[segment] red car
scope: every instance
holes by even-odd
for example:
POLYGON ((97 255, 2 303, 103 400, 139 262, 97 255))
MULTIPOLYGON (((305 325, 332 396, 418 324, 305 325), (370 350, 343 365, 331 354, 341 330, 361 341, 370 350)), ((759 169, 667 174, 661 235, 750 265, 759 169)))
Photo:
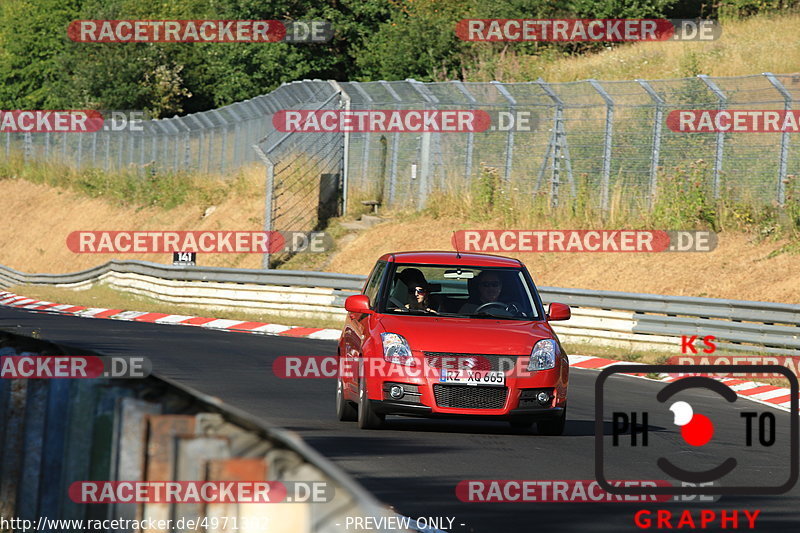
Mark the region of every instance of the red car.
POLYGON ((380 429, 387 414, 426 417, 465 417, 508 420, 514 428, 527 428, 536 423, 539 434, 556 435, 562 434, 566 419, 569 361, 548 321, 570 319, 570 307, 552 302, 546 313, 530 273, 519 260, 485 254, 434 251, 389 253, 378 259, 360 295, 349 296, 344 304, 348 314, 338 348, 340 369, 337 386, 337 417, 343 421, 358 421, 360 429, 380 429))

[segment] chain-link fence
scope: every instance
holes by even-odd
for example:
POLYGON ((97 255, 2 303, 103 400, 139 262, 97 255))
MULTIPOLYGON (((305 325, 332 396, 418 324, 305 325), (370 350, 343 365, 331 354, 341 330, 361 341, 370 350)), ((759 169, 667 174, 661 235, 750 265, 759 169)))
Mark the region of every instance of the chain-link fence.
POLYGON ((92 132, 36 133, 6 132, 4 142, 5 155, 20 154, 28 161, 44 161, 66 164, 77 168, 92 167, 108 171, 133 170, 141 173, 177 171, 227 175, 246 164, 260 161, 252 147, 258 140, 274 131, 270 119, 271 115, 282 109, 299 108, 318 97, 318 84, 330 88, 327 82, 302 81, 283 85, 272 93, 217 109, 168 119, 135 121, 129 119, 137 113, 122 110, 106 113, 110 116, 118 113, 126 119, 116 123, 110 120, 105 121, 110 128, 92 132))
POLYGON ((720 197, 783 204, 800 168, 800 157, 793 157, 792 133, 680 133, 665 126, 669 111, 689 109, 734 110, 791 110, 800 95, 800 74, 764 75, 722 78, 698 77, 664 80, 498 83, 421 83, 414 80, 340 83, 318 80, 287 83, 272 93, 212 111, 144 123, 143 131, 76 133, 5 133, 5 154, 22 153, 27 160, 57 160, 76 166, 94 166, 109 170, 132 167, 157 172, 182 170, 226 174, 257 160, 267 165, 266 229, 311 231, 325 218, 342 210, 335 198, 344 196, 344 206, 369 199, 389 207, 422 208, 433 191, 467 191, 484 167, 494 167, 506 190, 521 198, 542 197, 554 205, 566 205, 580 196, 603 210, 621 196, 646 209, 658 197, 660 181, 678 169, 695 168, 692 179, 710 197, 720 197), (274 113, 286 109, 413 110, 483 110, 496 117, 499 111, 512 116, 528 113, 530 128, 492 129, 481 132, 409 132, 281 133, 271 124, 274 113))
POLYGON ((679 167, 686 168, 701 161, 703 183, 709 197, 719 197, 724 191, 730 198, 781 203, 785 202, 786 185, 800 169, 800 157, 792 158, 791 133, 688 133, 671 131, 665 124, 669 111, 703 109, 789 110, 800 95, 800 75, 767 75, 724 78, 697 77, 680 79, 601 82, 593 80, 567 83, 462 83, 374 82, 341 84, 355 109, 478 109, 492 113, 529 111, 531 130, 415 134, 407 133, 351 133, 349 138, 348 183, 351 190, 369 190, 387 205, 422 207, 431 191, 464 189, 479 175, 482 165, 496 168, 510 190, 520 196, 547 195, 553 204, 568 202, 582 186, 597 207, 608 208, 612 191, 620 191, 640 205, 653 205, 661 175, 679 167))
MULTIPOLYGON (((266 183, 265 231, 309 231, 320 229, 328 218, 342 214, 344 197, 343 165, 345 138, 341 132, 306 134, 277 131, 269 118, 270 132, 254 144, 253 148, 266 167, 267 176, 266 183)), ((314 81, 301 84, 310 93, 306 103, 291 106, 296 110, 337 110, 341 104, 341 90, 336 83, 314 81)), ((270 254, 265 254, 262 264, 264 268, 269 268, 271 259, 270 254)), ((279 254, 278 261, 288 254, 279 254)))

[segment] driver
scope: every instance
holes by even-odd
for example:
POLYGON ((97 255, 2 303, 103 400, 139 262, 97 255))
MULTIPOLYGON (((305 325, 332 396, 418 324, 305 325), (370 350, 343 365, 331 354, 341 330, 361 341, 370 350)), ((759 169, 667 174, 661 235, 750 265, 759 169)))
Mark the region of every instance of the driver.
POLYGON ((482 271, 475 279, 478 291, 478 303, 470 302, 465 303, 460 309, 458 313, 465 314, 471 314, 482 305, 491 302, 497 302, 502 290, 502 282, 499 275, 495 272, 491 271, 482 271))

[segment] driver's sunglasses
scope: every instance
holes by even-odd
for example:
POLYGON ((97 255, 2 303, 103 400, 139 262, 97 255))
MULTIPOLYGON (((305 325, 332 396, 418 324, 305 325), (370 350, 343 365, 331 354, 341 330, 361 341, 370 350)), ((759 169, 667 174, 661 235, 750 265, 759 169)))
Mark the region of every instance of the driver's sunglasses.
POLYGON ((426 289, 418 287, 417 288, 411 289, 409 289, 409 294, 423 294, 427 292, 426 289))
POLYGON ((500 282, 483 282, 479 284, 479 286, 485 288, 496 288, 500 287, 500 282))

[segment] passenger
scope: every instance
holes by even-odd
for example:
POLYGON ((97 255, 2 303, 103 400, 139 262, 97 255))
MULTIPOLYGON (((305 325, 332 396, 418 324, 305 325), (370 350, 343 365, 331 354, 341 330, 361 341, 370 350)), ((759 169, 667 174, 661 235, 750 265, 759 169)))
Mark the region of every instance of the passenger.
POLYGON ((406 309, 413 310, 420 310, 438 314, 437 310, 433 308, 434 304, 431 300, 430 287, 421 271, 415 268, 407 268, 398 277, 408 288, 408 302, 405 306, 406 309))

